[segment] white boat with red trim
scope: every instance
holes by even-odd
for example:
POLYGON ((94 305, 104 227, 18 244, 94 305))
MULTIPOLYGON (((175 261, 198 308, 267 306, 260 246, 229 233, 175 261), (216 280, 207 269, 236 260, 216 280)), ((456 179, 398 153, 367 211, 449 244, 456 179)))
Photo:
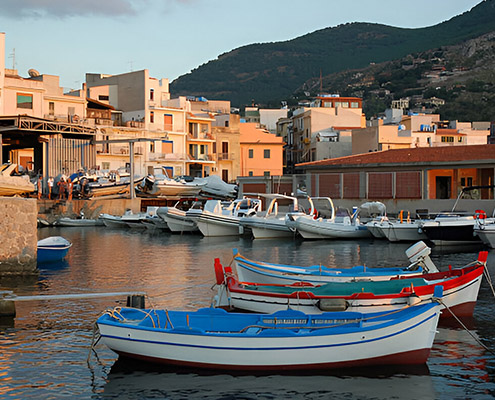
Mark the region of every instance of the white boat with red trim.
POLYGON ((472 317, 487 260, 488 252, 482 250, 479 254, 478 260, 471 265, 458 269, 452 269, 442 272, 421 274, 406 278, 377 281, 331 282, 318 285, 298 282, 291 285, 261 284, 256 283, 238 282, 235 278, 231 268, 222 266, 219 259, 215 259, 215 271, 217 282, 217 292, 214 305, 218 307, 264 313, 271 313, 287 308, 314 314, 329 311, 347 311, 374 312, 398 309, 430 299, 433 295, 435 286, 439 285, 443 286, 443 303, 449 310, 442 313, 442 317, 452 317, 452 313, 458 317, 472 317))

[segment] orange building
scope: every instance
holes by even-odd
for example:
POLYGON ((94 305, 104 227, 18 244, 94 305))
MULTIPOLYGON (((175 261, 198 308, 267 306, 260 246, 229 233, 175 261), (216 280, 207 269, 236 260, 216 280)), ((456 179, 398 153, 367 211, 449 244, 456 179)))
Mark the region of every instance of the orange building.
POLYGON ((268 132, 267 130, 259 128, 257 123, 240 123, 240 129, 241 171, 241 176, 270 176, 283 174, 283 148, 284 144, 282 138, 268 132))

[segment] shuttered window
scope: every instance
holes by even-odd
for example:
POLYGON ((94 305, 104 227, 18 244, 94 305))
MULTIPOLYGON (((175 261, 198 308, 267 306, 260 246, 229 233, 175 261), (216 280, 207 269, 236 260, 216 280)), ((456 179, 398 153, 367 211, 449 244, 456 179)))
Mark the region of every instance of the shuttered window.
POLYGON ((393 173, 368 173, 368 199, 388 199, 393 198, 393 173))

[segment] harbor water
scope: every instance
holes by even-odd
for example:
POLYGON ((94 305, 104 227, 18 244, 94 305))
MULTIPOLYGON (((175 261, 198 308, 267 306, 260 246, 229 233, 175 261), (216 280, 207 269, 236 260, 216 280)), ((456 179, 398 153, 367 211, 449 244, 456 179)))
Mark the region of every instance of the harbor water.
MULTIPOLYGON (((469 332, 456 323, 439 326, 428 364, 424 367, 403 369, 391 368, 303 373, 287 375, 234 375, 149 366, 133 362, 123 362, 111 351, 100 343, 89 358, 94 322, 104 309, 126 302, 124 297, 69 300, 40 300, 16 303, 16 320, 6 319, 0 321, 0 399, 330 399, 485 399, 495 397, 495 299, 487 281, 484 277, 473 320, 466 322, 469 332)), ((302 265, 321 264, 328 266, 350 267, 355 265, 378 266, 403 266, 409 263, 404 252, 410 245, 377 240, 344 241, 258 240, 243 237, 204 238, 199 235, 173 235, 168 233, 131 230, 112 230, 104 227, 84 228, 50 228, 38 229, 39 238, 60 235, 74 243, 65 262, 42 266, 39 278, 29 282, 3 281, 0 290, 12 290, 18 295, 35 295, 142 291, 147 293, 147 307, 190 310, 210 306, 214 292, 214 259, 218 257, 225 266, 231 263, 233 247, 250 259, 302 265)), ((433 248, 431 257, 440 269, 463 266, 475 260, 480 248, 433 248)), ((495 278, 495 253, 492 249, 488 259, 488 273, 495 278)))

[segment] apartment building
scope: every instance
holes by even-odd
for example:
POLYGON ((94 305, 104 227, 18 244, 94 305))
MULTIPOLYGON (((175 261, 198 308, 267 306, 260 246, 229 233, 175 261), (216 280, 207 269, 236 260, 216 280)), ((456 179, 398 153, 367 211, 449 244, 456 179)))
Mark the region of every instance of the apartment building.
MULTIPOLYGON (((317 133, 325 130, 331 128, 336 131, 350 132, 346 135, 342 135, 343 138, 350 135, 351 130, 366 127, 366 122, 365 117, 362 112, 362 99, 353 97, 341 97, 337 95, 321 95, 308 105, 295 109, 291 117, 292 125, 289 131, 287 154, 287 164, 290 171, 297 163, 314 161, 322 159, 327 155, 327 151, 323 151, 323 146, 317 146, 318 141, 316 137, 317 133)), ((338 140, 334 142, 327 142, 333 146, 338 140)))
POLYGON ((71 173, 83 168, 93 168, 95 164, 95 152, 93 141, 95 133, 93 128, 82 125, 86 115, 86 98, 84 94, 66 94, 60 85, 58 76, 43 74, 34 69, 30 69, 25 77, 21 76, 17 70, 5 68, 5 33, 0 33, 0 117, 2 121, 2 133, 0 133, 0 163, 9 161, 17 164, 33 174, 40 174, 45 177, 71 173))
POLYGON ((282 138, 268 132, 267 130, 259 128, 257 123, 240 123, 241 176, 263 176, 267 177, 275 175, 283 175, 283 149, 284 145, 282 138))

